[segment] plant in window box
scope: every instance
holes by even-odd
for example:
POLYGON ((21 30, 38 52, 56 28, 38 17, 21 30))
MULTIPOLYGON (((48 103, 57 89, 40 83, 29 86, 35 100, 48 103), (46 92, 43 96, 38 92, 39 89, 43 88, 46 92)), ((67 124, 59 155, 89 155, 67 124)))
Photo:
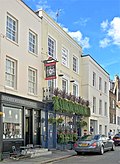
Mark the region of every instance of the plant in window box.
POLYGON ((56 118, 52 117, 51 116, 48 120, 49 123, 52 124, 56 123, 56 118))

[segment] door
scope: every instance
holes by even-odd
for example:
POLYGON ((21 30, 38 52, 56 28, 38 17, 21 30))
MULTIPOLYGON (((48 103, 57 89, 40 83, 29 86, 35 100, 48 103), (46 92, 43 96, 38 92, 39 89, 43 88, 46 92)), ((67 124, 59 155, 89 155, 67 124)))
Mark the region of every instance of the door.
POLYGON ((25 117, 25 145, 29 144, 33 144, 32 141, 32 128, 33 130, 32 125, 32 111, 28 110, 27 109, 27 113, 25 117))
POLYGON ((40 111, 34 111, 34 145, 41 145, 41 141, 40 138, 41 138, 40 135, 41 137, 40 132, 40 111))

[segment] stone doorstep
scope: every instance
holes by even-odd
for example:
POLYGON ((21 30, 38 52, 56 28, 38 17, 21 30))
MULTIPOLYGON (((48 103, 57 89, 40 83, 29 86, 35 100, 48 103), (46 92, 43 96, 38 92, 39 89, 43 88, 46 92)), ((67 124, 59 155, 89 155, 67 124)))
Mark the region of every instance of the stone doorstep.
POLYGON ((48 149, 42 148, 34 148, 36 149, 31 149, 27 150, 27 155, 30 155, 31 158, 41 156, 48 155, 52 154, 52 151, 48 151, 48 149))

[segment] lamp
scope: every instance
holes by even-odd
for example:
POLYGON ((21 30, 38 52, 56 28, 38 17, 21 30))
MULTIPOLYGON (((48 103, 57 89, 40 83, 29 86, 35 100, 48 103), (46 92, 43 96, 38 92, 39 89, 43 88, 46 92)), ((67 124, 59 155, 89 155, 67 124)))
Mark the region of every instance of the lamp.
POLYGON ((75 82, 75 80, 73 79, 71 80, 69 81, 71 82, 75 82))
POLYGON ((57 76, 61 77, 63 76, 63 75, 62 73, 57 76))

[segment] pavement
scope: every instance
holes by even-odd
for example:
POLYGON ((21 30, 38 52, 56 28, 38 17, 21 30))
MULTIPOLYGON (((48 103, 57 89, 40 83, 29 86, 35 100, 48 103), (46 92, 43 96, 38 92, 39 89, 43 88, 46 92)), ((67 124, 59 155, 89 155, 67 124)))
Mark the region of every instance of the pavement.
POLYGON ((68 158, 77 154, 76 153, 74 150, 52 150, 52 154, 42 156, 33 158, 27 157, 29 158, 23 158, 18 160, 7 158, 3 159, 3 161, 0 161, 0 164, 44 164, 51 163, 51 162, 63 159, 68 158))

